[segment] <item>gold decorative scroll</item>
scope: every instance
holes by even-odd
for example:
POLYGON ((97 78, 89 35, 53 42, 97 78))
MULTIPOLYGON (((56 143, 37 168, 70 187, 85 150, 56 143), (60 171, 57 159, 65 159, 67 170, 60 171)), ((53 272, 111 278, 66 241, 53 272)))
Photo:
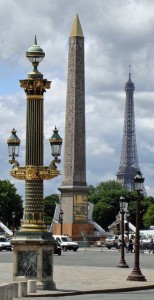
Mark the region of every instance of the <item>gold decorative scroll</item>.
POLYGON ((46 90, 46 89, 50 89, 51 81, 47 81, 46 79, 28 79, 24 80, 20 80, 20 87, 24 88, 24 92, 25 90, 26 95, 43 95, 46 90))
POLYGON ((56 169, 52 169, 48 167, 44 166, 27 166, 23 167, 19 166, 18 167, 14 167, 10 172, 10 175, 16 178, 16 179, 23 180, 48 180, 58 176, 61 173, 56 169))

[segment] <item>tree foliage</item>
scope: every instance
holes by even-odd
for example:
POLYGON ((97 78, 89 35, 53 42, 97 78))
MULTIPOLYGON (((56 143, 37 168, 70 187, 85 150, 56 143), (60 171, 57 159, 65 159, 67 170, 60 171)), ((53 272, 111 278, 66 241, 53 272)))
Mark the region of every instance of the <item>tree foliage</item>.
MULTIPOLYGON (((116 219, 116 217, 120 209, 119 204, 120 197, 122 196, 126 198, 128 202, 128 207, 130 214, 130 221, 134 226, 136 222, 136 198, 137 196, 135 192, 128 191, 127 189, 123 188, 121 184, 116 181, 109 181, 105 182, 102 182, 95 187, 90 185, 89 189, 89 193, 88 200, 93 203, 94 203, 93 218, 100 226, 106 230, 108 229, 108 226, 112 224, 116 219)), ((143 228, 145 224, 145 222, 143 225, 143 219, 146 212, 150 204, 154 203, 154 198, 152 197, 141 197, 141 212, 140 210, 141 218, 141 222, 140 227, 143 228)))
POLYGON ((143 220, 144 226, 148 227, 149 226, 154 225, 154 204, 150 204, 143 218, 143 220))
POLYGON ((107 204, 100 201, 101 202, 97 202, 94 206, 93 215, 93 220, 97 221, 98 224, 103 224, 103 228, 107 229, 107 228, 109 224, 109 220, 113 220, 113 209, 112 205, 107 204))
POLYGON ((50 195, 45 197, 44 200, 44 221, 46 225, 50 225, 52 222, 55 210, 56 204, 57 203, 59 203, 59 198, 57 194, 52 194, 50 195))
MULTIPOLYGON (((119 200, 121 196, 123 196, 129 199, 130 197, 130 192, 127 191, 129 190, 124 189, 121 184, 115 181, 108 181, 106 182, 102 182, 95 187, 95 188, 90 186, 89 194, 88 199, 90 202, 94 203, 93 218, 100 226, 106 230, 108 229, 108 226, 112 224, 116 219, 116 217, 119 211, 119 200)), ((131 197, 133 197, 132 194, 131 197)))
POLYGON ((20 226, 20 221, 22 217, 23 213, 22 199, 20 195, 15 192, 17 191, 14 185, 8 180, 0 180, 0 221, 4 223, 7 227, 12 228, 14 222, 15 229, 16 228, 20 226), (13 222, 12 216, 12 212, 14 211, 15 213, 15 218, 13 222))

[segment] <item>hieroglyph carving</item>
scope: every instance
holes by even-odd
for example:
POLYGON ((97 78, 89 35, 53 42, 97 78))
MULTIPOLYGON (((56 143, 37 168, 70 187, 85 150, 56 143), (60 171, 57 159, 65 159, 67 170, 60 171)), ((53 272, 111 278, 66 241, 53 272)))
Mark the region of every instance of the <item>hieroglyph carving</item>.
POLYGON ((84 74, 84 37, 71 37, 69 46, 68 69, 67 95, 66 108, 65 134, 65 139, 64 162, 63 183, 66 184, 84 185, 86 181, 85 162, 85 97, 84 74))

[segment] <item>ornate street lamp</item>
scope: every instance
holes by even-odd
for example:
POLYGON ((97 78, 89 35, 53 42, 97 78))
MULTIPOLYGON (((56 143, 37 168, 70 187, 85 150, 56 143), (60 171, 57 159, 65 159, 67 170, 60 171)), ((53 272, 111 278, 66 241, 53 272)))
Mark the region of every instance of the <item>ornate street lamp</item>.
POLYGON ((62 209, 61 208, 59 215, 59 221, 61 225, 61 236, 63 231, 63 229, 62 231, 63 219, 63 214, 64 214, 62 209))
POLYGON ((136 227, 135 246, 135 254, 134 263, 134 267, 131 273, 128 277, 127 280, 132 281, 146 281, 145 277, 141 272, 139 265, 139 257, 140 239, 140 207, 141 193, 143 190, 143 185, 144 179, 140 171, 139 170, 134 178, 135 185, 135 189, 137 193, 137 197, 136 214, 136 227))
POLYGON ((13 235, 14 237, 15 224, 15 219, 16 215, 14 211, 12 213, 13 227, 13 235))
POLYGON ((13 162, 15 165, 19 165, 15 158, 19 156, 19 152, 20 140, 17 135, 16 133, 17 131, 13 128, 12 132, 11 130, 11 134, 10 136, 7 140, 8 147, 9 157, 13 157, 12 158, 11 160, 8 161, 12 164, 13 162))
POLYGON ((18 152, 20 141, 16 134, 16 130, 13 128, 11 135, 7 141, 9 150, 9 154, 12 158, 9 162, 14 164, 10 174, 17 179, 21 180, 25 180, 25 201, 23 221, 19 232, 16 232, 13 241, 13 253, 14 257, 13 272, 13 280, 16 281, 20 280, 27 281, 31 278, 36 279, 37 288, 42 290, 51 289, 55 289, 55 284, 53 280, 53 257, 54 247, 55 241, 50 232, 48 232, 44 221, 44 189, 43 184, 44 180, 48 180, 57 177, 60 173, 57 168, 56 163, 60 163, 59 157, 61 153, 62 140, 58 133, 57 127, 55 128, 54 133, 49 141, 52 149, 52 155, 54 158, 49 166, 44 166, 44 134, 43 130, 44 126, 44 94, 48 88, 50 89, 51 82, 43 78, 43 74, 38 71, 38 65, 43 59, 45 55, 41 47, 37 43, 36 35, 35 37, 34 44, 30 47, 26 53, 28 60, 32 63, 33 69, 28 75, 28 79, 20 80, 20 87, 23 88, 26 95, 26 145, 25 166, 20 166, 18 162, 14 159, 18 156, 18 152), (25 261, 25 268, 22 262, 25 261), (31 265, 31 268, 26 267, 31 265))
POLYGON ((57 128, 55 127, 54 131, 53 129, 53 134, 51 138, 49 140, 51 148, 51 153, 54 158, 55 156, 55 159, 51 162, 50 167, 51 168, 55 169, 56 167, 57 169, 56 163, 60 163, 61 161, 61 160, 57 158, 61 155, 61 148, 63 140, 62 139, 59 135, 58 132, 57 128))
POLYGON ((129 267, 125 261, 124 254, 124 215, 127 209, 128 204, 126 200, 122 195, 120 198, 120 206, 121 222, 121 259, 118 265, 116 266, 119 267, 123 268, 127 268, 129 267))

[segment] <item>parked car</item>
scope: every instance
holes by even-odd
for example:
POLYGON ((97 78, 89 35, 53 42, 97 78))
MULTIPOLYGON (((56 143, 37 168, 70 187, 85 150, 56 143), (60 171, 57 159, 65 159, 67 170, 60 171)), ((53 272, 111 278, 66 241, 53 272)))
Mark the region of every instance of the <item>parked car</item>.
POLYGON ((79 247, 77 242, 72 241, 69 237, 64 235, 65 236, 61 235, 53 235, 54 239, 59 243, 63 251, 71 250, 76 251, 77 251, 78 247, 79 247))
POLYGON ((12 251, 12 246, 8 239, 4 236, 0 236, 0 251, 4 250, 11 251, 12 251))
MULTIPOLYGON (((140 250, 143 250, 150 249, 150 237, 148 237, 141 232, 140 235, 140 250)), ((131 238, 133 236, 135 242, 135 232, 132 236, 131 234, 131 238)))
POLYGON ((149 251, 150 247, 150 241, 152 236, 150 237, 149 235, 148 237, 143 234, 141 234, 140 239, 140 248, 141 250, 145 250, 148 249, 149 251))
POLYGON ((109 249, 113 248, 113 247, 117 249, 119 249, 119 239, 118 235, 115 235, 111 236, 107 236, 107 238, 105 240, 105 246, 109 249))

